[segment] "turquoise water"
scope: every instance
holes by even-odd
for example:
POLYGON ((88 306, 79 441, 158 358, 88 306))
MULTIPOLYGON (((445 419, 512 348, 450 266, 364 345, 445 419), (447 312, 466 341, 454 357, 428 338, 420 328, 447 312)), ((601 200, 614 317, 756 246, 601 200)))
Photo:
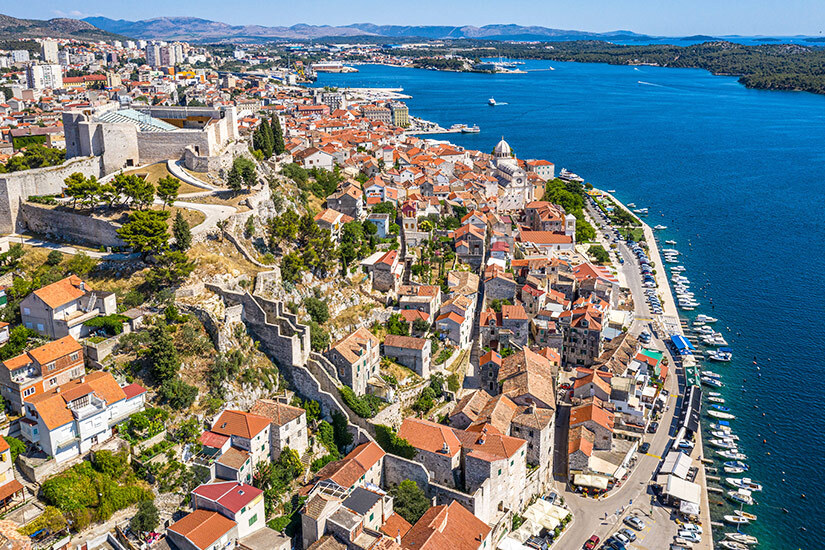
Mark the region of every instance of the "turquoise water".
POLYGON ((738 415, 733 425, 751 465, 751 477, 765 486, 752 510, 760 520, 742 530, 760 537, 760 548, 816 548, 825 523, 823 459, 825 455, 825 408, 821 403, 825 385, 823 331, 825 257, 821 252, 825 219, 825 97, 800 93, 747 90, 731 77, 719 77, 700 70, 565 63, 526 62, 527 75, 460 74, 378 66, 359 66, 360 73, 320 75, 318 85, 401 87, 414 98, 407 101, 412 114, 448 126, 457 123, 479 124, 481 134, 443 136, 465 147, 490 151, 503 134, 520 158, 546 158, 579 174, 601 189, 615 189, 618 199, 650 208, 649 223, 669 226, 660 238, 676 240, 694 290, 704 305, 700 310, 719 318, 718 326, 735 351, 734 362, 710 367, 724 376, 726 404, 738 415), (508 105, 487 107, 490 96, 508 105), (761 366, 760 377, 753 364, 754 356, 761 366))

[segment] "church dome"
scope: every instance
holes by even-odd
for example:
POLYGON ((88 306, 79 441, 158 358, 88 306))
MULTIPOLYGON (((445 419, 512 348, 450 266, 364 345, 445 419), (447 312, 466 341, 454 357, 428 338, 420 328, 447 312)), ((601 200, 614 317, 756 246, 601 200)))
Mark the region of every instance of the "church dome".
POLYGON ((512 152, 511 148, 507 142, 502 137, 501 141, 495 146, 494 153, 496 157, 510 157, 512 152))

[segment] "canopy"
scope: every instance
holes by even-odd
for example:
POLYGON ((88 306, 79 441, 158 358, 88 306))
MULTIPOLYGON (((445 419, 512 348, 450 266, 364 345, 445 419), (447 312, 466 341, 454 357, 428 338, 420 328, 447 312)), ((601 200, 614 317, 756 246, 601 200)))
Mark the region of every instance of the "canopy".
POLYGON ((695 349, 693 345, 683 336, 678 334, 671 336, 671 340, 674 345, 678 351, 682 355, 690 355, 695 349))
POLYGON ((701 499, 701 488, 698 484, 690 482, 673 475, 668 475, 663 488, 663 494, 664 494, 680 501, 685 501, 698 504, 701 499))
POLYGON ((573 484, 582 487, 587 487, 605 490, 608 485, 608 478, 604 476, 582 474, 578 474, 574 476, 573 484))
POLYGON ((694 433, 698 432, 700 424, 701 403, 702 389, 698 386, 689 386, 684 396, 679 416, 678 426, 694 433))
POLYGON ((505 537, 499 542, 498 547, 499 550, 526 550, 527 548, 522 542, 514 538, 512 538, 512 534, 505 537))
POLYGON ((685 501, 680 502, 680 512, 686 515, 690 515, 697 516, 700 514, 700 507, 698 503, 691 502, 685 501))
POLYGON ((685 453, 673 450, 666 455, 659 472, 660 475, 671 474, 675 475, 685 480, 693 462, 692 458, 685 453))

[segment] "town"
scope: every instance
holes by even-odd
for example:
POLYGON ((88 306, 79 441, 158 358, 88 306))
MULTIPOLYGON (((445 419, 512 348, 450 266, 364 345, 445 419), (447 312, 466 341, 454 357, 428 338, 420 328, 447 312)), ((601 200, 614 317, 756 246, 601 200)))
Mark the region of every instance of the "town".
POLYGON ((0 442, 0 533, 16 548, 104 548, 379 550, 606 548, 712 548, 708 495, 698 417, 701 390, 652 227, 614 198, 546 159, 521 159, 502 135, 491 139, 489 152, 470 150, 440 139, 411 113, 399 92, 310 87, 313 72, 345 69, 331 57, 293 49, 291 62, 266 56, 262 49, 137 41, 87 42, 59 39, 0 43, 0 103, 0 395, 6 410, 0 442))

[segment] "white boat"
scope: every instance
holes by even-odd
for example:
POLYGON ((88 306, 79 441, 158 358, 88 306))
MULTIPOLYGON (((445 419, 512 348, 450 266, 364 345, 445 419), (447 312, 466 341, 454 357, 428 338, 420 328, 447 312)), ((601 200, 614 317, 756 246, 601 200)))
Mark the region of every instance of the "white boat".
POLYGON ((714 403, 718 403, 723 404, 725 403, 725 400, 723 398, 710 396, 709 395, 708 400, 714 403))
POLYGON ((706 376, 711 378, 720 379, 721 375, 712 371, 708 370, 703 370, 701 375, 706 376))
POLYGON ((724 520, 732 524, 745 525, 750 523, 750 520, 744 517, 737 515, 724 515, 724 520))
POLYGON ((754 536, 736 532, 729 532, 725 534, 726 538, 739 543, 747 545, 754 545, 758 544, 758 539, 754 536))
POLYGON ((725 351, 717 351, 710 354, 709 357, 710 360, 720 362, 730 362, 732 358, 732 353, 725 351))
POLYGON ((674 240, 666 240, 665 243, 669 245, 675 245, 678 243, 674 240))
POLYGON ((746 470, 745 469, 740 467, 724 466, 723 468, 725 472, 725 473, 732 474, 740 474, 745 472, 746 470))
POLYGON ((490 98, 488 101, 488 105, 491 106, 496 106, 497 104, 496 100, 494 98, 490 98))
POLYGON ((672 267, 671 270, 674 271, 682 272, 686 270, 686 268, 682 265, 679 265, 672 267))
POLYGON ((718 321, 719 320, 715 318, 704 314, 698 314, 696 318, 697 321, 701 321, 705 323, 714 323, 718 321))
POLYGON ((708 392, 707 395, 711 397, 717 397, 721 396, 721 393, 717 392, 708 392))
POLYGON ((718 455, 732 460, 744 460, 748 457, 741 452, 728 450, 718 451, 717 452, 718 455))
POLYGON ((717 546, 729 550, 748 550, 748 546, 739 542, 731 540, 724 540, 717 543, 717 546))
POLYGON ((733 440, 725 439, 709 439, 709 444, 714 447, 731 450, 737 450, 737 445, 733 440))
POLYGON ((733 501, 748 505, 753 505, 755 502, 752 496, 750 491, 745 489, 739 489, 739 490, 727 492, 727 496, 733 501))
POLYGON ((696 330, 697 333, 707 334, 711 334, 711 336, 714 332, 713 328, 710 327, 705 325, 698 328, 696 330))
POLYGON ((734 415, 729 413, 712 410, 708 410, 707 413, 710 416, 718 419, 731 420, 735 419, 734 415))
POLYGON ((729 439, 735 441, 739 440, 738 436, 729 431, 721 430, 715 430, 711 432, 712 436, 722 439, 729 439))
POLYGON ((564 168, 563 167, 559 174, 559 178, 564 180, 577 182, 581 183, 585 180, 576 174, 569 171, 564 168))
POLYGON ((627 204, 627 207, 631 208, 635 208, 636 206, 636 204, 632 202, 631 202, 627 204))
POLYGON ((477 125, 473 125, 472 127, 465 126, 461 128, 461 133, 480 133, 480 129, 477 125))
POLYGON ((649 211, 649 209, 647 208, 641 208, 637 209, 634 209, 633 212, 639 215, 647 215, 649 211))
POLYGON ((735 509, 734 514, 740 517, 742 517, 749 520, 750 521, 755 521, 757 520, 757 516, 751 513, 740 510, 736 510, 735 509))
POLYGON ((616 190, 614 189, 608 189, 607 192, 612 194, 616 193, 616 190))
POLYGON ((715 387, 721 387, 724 385, 719 380, 711 378, 706 377, 702 377, 700 380, 702 384, 715 387))
POLYGON ((653 230, 663 230, 667 229, 667 226, 659 224, 659 225, 654 226, 653 230))
POLYGON ((758 483, 754 482, 749 478, 746 477, 741 479, 737 478, 726 478, 726 483, 732 487, 739 489, 745 489, 750 491, 757 492, 762 491, 762 485, 758 483))
POLYGON ((681 253, 678 251, 679 250, 667 248, 669 249, 664 249, 661 251, 665 254, 670 255, 678 255, 681 253))

